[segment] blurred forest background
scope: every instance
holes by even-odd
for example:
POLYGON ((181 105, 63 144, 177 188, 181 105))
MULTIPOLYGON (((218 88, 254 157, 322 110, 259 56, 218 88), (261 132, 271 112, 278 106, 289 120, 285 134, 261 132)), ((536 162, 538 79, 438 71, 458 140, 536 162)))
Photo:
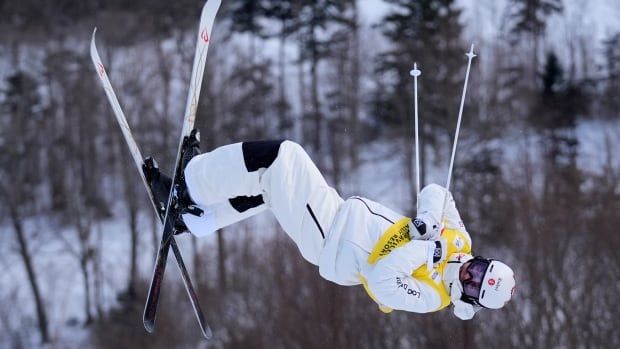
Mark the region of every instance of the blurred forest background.
POLYGON ((0 347, 187 348, 471 348, 619 348, 620 234, 620 158, 616 155, 620 140, 620 27, 606 27, 594 10, 617 19, 620 7, 615 1, 547 0, 462 1, 446 0, 296 0, 290 1, 224 0, 214 29, 198 113, 203 151, 228 143, 251 139, 290 138, 305 146, 328 180, 344 196, 362 194, 410 215, 415 207, 413 156, 413 82, 408 73, 415 60, 422 71, 419 100, 423 147, 423 182, 444 183, 470 42, 476 46, 452 189, 477 253, 504 260, 516 270, 518 287, 513 302, 501 311, 481 311, 473 321, 460 321, 448 310, 434 314, 380 313, 361 287, 341 287, 322 280, 268 215, 221 230, 211 238, 178 237, 216 339, 203 342, 173 261, 169 262, 155 335, 147 335, 140 321, 160 230, 87 53, 92 29, 98 27, 98 48, 143 154, 154 154, 164 169, 170 170, 178 141, 202 0, 19 0, 0 0, 0 340, 0 347))

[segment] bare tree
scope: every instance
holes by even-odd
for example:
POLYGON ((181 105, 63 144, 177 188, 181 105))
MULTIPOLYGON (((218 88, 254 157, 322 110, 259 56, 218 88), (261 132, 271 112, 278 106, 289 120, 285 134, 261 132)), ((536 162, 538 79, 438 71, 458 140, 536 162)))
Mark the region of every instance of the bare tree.
POLYGON ((40 288, 32 253, 29 246, 30 233, 26 229, 26 220, 41 211, 42 205, 37 203, 37 189, 42 187, 44 178, 41 176, 39 138, 37 125, 43 118, 43 105, 36 88, 37 82, 33 77, 23 72, 18 72, 7 79, 8 87, 0 104, 0 144, 2 148, 0 155, 0 203, 8 214, 8 219, 15 233, 20 257, 24 265, 35 305, 41 342, 46 343, 50 340, 48 325, 48 318, 40 288))

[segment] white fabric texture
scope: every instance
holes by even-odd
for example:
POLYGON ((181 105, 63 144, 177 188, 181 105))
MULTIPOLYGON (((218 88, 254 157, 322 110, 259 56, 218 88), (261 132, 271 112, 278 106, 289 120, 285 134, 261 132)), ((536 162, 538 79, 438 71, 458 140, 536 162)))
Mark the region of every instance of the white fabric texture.
POLYGON ((470 245, 471 243, 471 239, 468 233, 457 209, 452 194, 443 187, 437 184, 429 184, 421 190, 419 198, 419 212, 417 212, 417 216, 423 217, 424 220, 432 220, 428 217, 432 217, 433 222, 441 222, 444 228, 458 230, 464 233, 469 240, 470 245), (445 205, 445 212, 444 209, 444 200, 447 201, 445 205), (442 211, 443 213, 443 222, 442 219, 442 211))
POLYGON ((410 233, 411 239, 428 240, 435 240, 439 238, 440 234, 440 223, 428 212, 419 213, 409 224, 410 233), (421 233, 418 226, 419 226, 424 226, 424 234, 421 233))
POLYGON ((192 214, 183 214, 182 217, 184 222, 192 234, 199 238, 207 236, 211 234, 219 229, 255 215, 256 214, 266 210, 268 207, 264 204, 247 210, 247 211, 240 213, 232 207, 228 201, 218 203, 209 205, 202 205, 198 204, 197 207, 203 210, 204 214, 199 217, 192 214))
POLYGON ((351 197, 344 202, 337 215, 326 239, 324 248, 321 255, 319 265, 319 271, 322 277, 326 279, 341 285, 356 285, 361 283, 359 277, 367 263, 368 256, 383 233, 393 224, 404 216, 371 200, 360 197, 351 197))
MULTIPOLYGON (((402 246, 397 248, 364 272, 370 289, 381 303, 393 309, 422 313, 432 312, 438 309, 441 304, 441 297, 430 285, 420 282, 411 276, 412 272, 427 263, 427 254, 435 249, 435 243, 431 241, 413 240, 402 246)), ((436 278, 440 277, 437 273, 436 278)))
POLYGON ((188 164, 184 172, 187 186, 191 197, 205 213, 201 218, 188 214, 183 215, 184 221, 191 233, 198 237, 204 237, 221 228, 250 217, 267 209, 266 205, 261 205, 240 213, 231 206, 227 199, 239 196, 251 196, 260 194, 259 178, 264 169, 249 173, 245 168, 241 143, 237 143, 217 148, 210 152, 195 156, 188 164))
POLYGON ((214 226, 220 228, 247 218, 269 207, 284 230, 296 243, 303 257, 317 266, 323 244, 323 240, 343 200, 333 188, 329 187, 321 174, 302 147, 292 141, 284 141, 280 146, 277 158, 267 169, 262 168, 249 173, 245 166, 241 142, 221 147, 211 152, 199 155, 192 159, 185 170, 186 181, 191 196, 197 204, 208 207, 213 212, 214 226), (227 200, 235 197, 262 195, 265 203, 242 213, 235 210, 227 200))
MULTIPOLYGON (((389 227, 404 216, 380 204, 361 197, 352 197, 345 201, 337 215, 326 240, 319 264, 321 277, 341 285, 355 285, 360 283, 360 276, 365 278, 369 287, 380 303, 394 309, 422 313, 434 311, 441 305, 440 295, 431 287, 411 277, 412 271, 426 264, 429 256, 434 251, 435 245, 434 241, 423 241, 415 240, 402 247, 396 249, 373 265, 367 263, 370 253, 381 236, 389 227)), ((420 197, 420 211, 440 217, 446 190, 435 183, 422 189, 420 197)), ((469 238, 450 194, 445 216, 447 227, 457 227, 469 238)), ((457 311, 460 316, 461 307, 457 311)))
POLYGON ((241 142, 217 148, 213 151, 195 156, 188 164, 185 170, 185 176, 190 195, 197 204, 208 206, 228 201, 228 199, 240 196, 251 196, 263 194, 259 181, 260 176, 264 169, 252 172, 248 172, 245 166, 241 142))
POLYGON ((209 235, 217 230, 217 223, 214 211, 205 206, 196 205, 203 210, 203 216, 198 216, 187 213, 181 215, 183 220, 189 231, 198 237, 203 237, 209 235))
MULTIPOLYGON (((368 256, 383 233, 403 215, 373 201, 359 197, 353 197, 343 201, 336 191, 330 187, 304 150, 296 143, 286 141, 281 144, 276 159, 270 166, 249 173, 245 165, 241 143, 220 147, 211 152, 199 155, 191 160, 185 171, 186 180, 190 194, 196 203, 205 208, 207 213, 199 219, 211 220, 196 228, 208 232, 229 225, 270 208, 284 230, 294 241, 305 259, 318 266, 321 277, 341 285, 360 285, 360 276, 367 280, 369 289, 373 292, 380 302, 392 308, 422 313, 437 310, 441 301, 439 295, 428 285, 411 278, 412 271, 425 264, 435 245, 433 241, 414 240, 396 249, 373 265, 367 263, 368 256), (235 197, 262 195, 265 203, 241 213, 233 208, 228 200, 235 197)), ((440 221, 445 190, 437 185, 429 185, 420 194, 420 210, 440 221)), ((450 194, 444 217, 446 227, 465 230, 450 194)), ((197 235, 206 235, 194 230, 190 225, 190 230, 197 235)))

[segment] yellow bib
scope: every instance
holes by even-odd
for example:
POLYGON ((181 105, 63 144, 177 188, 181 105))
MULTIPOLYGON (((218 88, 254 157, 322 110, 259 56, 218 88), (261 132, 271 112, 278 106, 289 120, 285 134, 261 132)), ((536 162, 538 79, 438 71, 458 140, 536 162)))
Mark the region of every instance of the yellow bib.
MULTIPOLYGON (((382 235, 373 248, 367 260, 370 265, 374 264, 380 259, 384 257, 396 248, 402 246, 411 240, 409 233, 409 223, 412 218, 404 217, 389 227, 382 235)), ((424 265, 413 271, 412 276, 415 279, 426 284, 435 290, 439 295, 441 300, 441 304, 435 311, 442 309, 450 304, 450 297, 443 284, 442 278, 447 258, 430 271, 424 265)), ((440 239, 445 242, 444 246, 447 246, 446 257, 454 253, 471 253, 471 247, 468 239, 463 233, 457 230, 447 229, 443 229, 441 235, 440 239)), ((366 279, 360 275, 360 280, 369 296, 378 304, 380 310, 385 313, 390 313, 393 309, 382 304, 370 290, 366 279)))

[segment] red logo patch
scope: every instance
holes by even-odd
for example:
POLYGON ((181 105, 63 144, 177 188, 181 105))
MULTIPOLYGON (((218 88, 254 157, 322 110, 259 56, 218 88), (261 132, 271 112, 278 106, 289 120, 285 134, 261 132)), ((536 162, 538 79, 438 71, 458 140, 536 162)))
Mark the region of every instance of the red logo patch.
POLYGON ((102 63, 99 62, 98 64, 97 62, 98 70, 99 75, 103 77, 105 74, 105 69, 102 63))
POLYGON ((488 284, 492 286, 495 285, 496 282, 494 278, 493 280, 492 278, 488 280, 488 284))
POLYGON ((201 35, 202 40, 206 43, 210 42, 209 41, 209 35, 207 31, 207 29, 203 29, 203 32, 202 30, 200 37, 201 35))

